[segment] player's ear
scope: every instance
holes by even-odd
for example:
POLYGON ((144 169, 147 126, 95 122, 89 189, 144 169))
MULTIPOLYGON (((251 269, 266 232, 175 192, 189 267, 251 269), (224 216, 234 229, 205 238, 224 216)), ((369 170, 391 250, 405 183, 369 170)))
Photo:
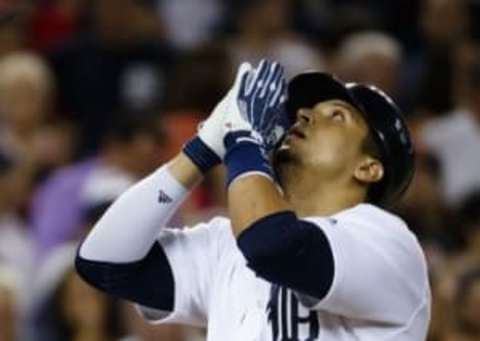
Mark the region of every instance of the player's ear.
POLYGON ((378 182, 383 178, 384 174, 384 168, 381 162, 377 159, 370 156, 366 156, 360 162, 355 170, 354 174, 354 178, 358 181, 362 183, 368 183, 366 184, 378 182))

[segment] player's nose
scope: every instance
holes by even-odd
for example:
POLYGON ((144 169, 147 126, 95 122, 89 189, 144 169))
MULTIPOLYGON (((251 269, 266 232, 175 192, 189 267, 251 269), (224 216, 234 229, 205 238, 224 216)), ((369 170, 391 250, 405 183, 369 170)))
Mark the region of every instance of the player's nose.
POLYGON ((312 110, 308 108, 299 108, 297 112, 297 118, 296 116, 297 122, 310 123, 312 122, 313 118, 312 114, 312 110))

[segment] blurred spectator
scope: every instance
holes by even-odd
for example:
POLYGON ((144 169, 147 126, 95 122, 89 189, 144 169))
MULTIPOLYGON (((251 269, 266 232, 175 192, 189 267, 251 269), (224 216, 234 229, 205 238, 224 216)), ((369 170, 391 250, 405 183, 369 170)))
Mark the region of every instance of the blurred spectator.
POLYGON ((0 196, 0 265, 7 265, 15 275, 16 279, 16 287, 18 294, 17 302, 20 314, 25 313, 30 295, 30 285, 33 258, 32 251, 32 245, 28 231, 24 222, 17 213, 17 209, 24 196, 24 180, 15 163, 0 154, 0 196))
POLYGON ((453 110, 453 106, 459 103, 463 95, 466 82, 464 66, 470 66, 473 55, 470 51, 468 29, 470 25, 470 19, 468 15, 467 0, 451 1, 427 0, 422 3, 420 15, 420 35, 422 42, 422 47, 416 52, 418 65, 410 65, 408 87, 417 92, 416 96, 422 109, 439 116, 453 110))
POLYGON ((456 109, 446 116, 431 120, 425 125, 422 136, 424 142, 440 160, 443 171, 442 184, 444 194, 448 204, 456 206, 471 193, 480 187, 480 173, 477 168, 480 163, 480 111, 480 64, 477 60, 470 68, 468 83, 468 100, 465 105, 456 109))
POLYGON ((15 274, 8 269, 8 267, 2 266, 0 262, 0 336, 0 340, 5 341, 14 341, 18 340, 18 329, 17 304, 16 299, 17 299, 15 274))
POLYGON ((48 67, 40 56, 25 51, 8 55, 0 59, 0 115, 1 121, 0 150, 21 163, 34 177, 69 161, 71 157, 73 146, 73 139, 72 132, 67 123, 56 121, 52 113, 52 105, 54 101, 56 89, 53 77, 48 67))
POLYGON ((293 33, 291 29, 292 14, 291 7, 294 3, 289 0, 229 0, 227 3, 229 16, 228 17, 233 27, 234 34, 229 41, 229 47, 232 55, 233 65, 237 65, 244 61, 255 63, 259 62, 262 58, 270 58, 279 62, 285 67, 287 76, 291 77, 300 72, 310 69, 321 70, 325 68, 324 58, 321 52, 315 49, 299 36, 293 33))
POLYGON ((33 199, 31 217, 35 245, 37 253, 41 258, 47 254, 49 250, 66 241, 78 239, 84 232, 81 228, 85 212, 92 203, 96 205, 101 200, 117 195, 127 188, 134 180, 147 174, 155 168, 160 162, 160 135, 158 126, 149 120, 139 120, 123 118, 111 123, 111 128, 99 153, 96 157, 86 159, 57 171, 39 187, 33 199))
POLYGON ((72 244, 65 244, 53 250, 43 265, 39 268, 35 284, 34 317, 35 330, 32 340, 37 341, 63 341, 67 340, 78 341, 112 341, 123 335, 119 325, 120 321, 117 305, 108 297, 97 290, 91 287, 78 277, 73 267, 73 261, 76 253, 77 243, 72 244))
POLYGON ((84 156, 93 153, 98 149, 101 138, 119 109, 141 113, 158 109, 163 104, 169 69, 173 62, 173 51, 165 42, 162 32, 162 26, 156 10, 155 1, 145 0, 97 0, 92 3, 92 13, 93 29, 88 33, 71 40, 51 54, 50 58, 58 81, 61 107, 66 114, 70 114, 80 129, 80 138, 79 155, 84 156))
POLYGON ((458 226, 453 227, 452 224, 453 219, 445 203, 441 194, 441 170, 439 162, 434 156, 425 153, 417 155, 416 164, 416 171, 410 187, 405 196, 399 205, 398 212, 407 222, 409 226, 415 233, 422 243, 431 267, 444 266, 437 263, 445 260, 438 257, 445 257, 444 251, 452 251, 457 250, 461 245, 461 239, 455 236, 458 232, 458 226))
POLYGON ((451 44, 454 44, 464 37, 467 32, 468 26, 468 15, 467 1, 463 0, 450 1, 440 0, 428 0, 423 2, 421 24, 426 38, 431 45, 437 45, 447 46, 451 44))
POLYGON ((442 291, 439 287, 439 280, 435 274, 430 274, 430 279, 432 300, 431 313, 431 319, 429 328, 429 332, 426 341, 448 341, 444 338, 451 329, 452 313, 450 309, 451 303, 445 296, 442 291))
POLYGON ((465 248, 462 253, 452 259, 452 264, 456 273, 463 273, 472 268, 480 264, 480 190, 473 193, 464 200, 457 211, 459 223, 457 225, 457 234, 462 235, 465 243, 465 248))
POLYGON ((459 90, 457 86, 459 83, 454 80, 458 76, 454 53, 439 47, 440 48, 434 48, 428 51, 424 62, 423 69, 420 76, 418 74, 415 78, 416 85, 413 85, 413 91, 412 96, 416 106, 413 110, 416 110, 416 116, 425 116, 421 118, 428 118, 441 116, 449 112, 454 108, 456 101, 456 94, 459 90))
POLYGON ((370 84, 374 85, 394 97, 398 96, 399 77, 402 58, 402 47, 394 38, 380 32, 372 31, 365 31, 350 35, 342 42, 338 50, 335 62, 336 66, 336 73, 345 80, 370 84))
POLYGON ((10 1, 2 1, 0 4, 0 57, 24 48, 26 44, 26 30, 28 25, 31 7, 27 4, 30 2, 23 0, 14 0, 10 1))
POLYGON ((478 267, 464 274, 459 280, 455 301, 454 310, 456 318, 454 325, 454 331, 450 333, 445 339, 445 341, 475 341, 480 339, 480 270, 478 267))
POLYGON ((165 23, 167 36, 170 42, 176 47, 182 49, 190 49, 195 48, 205 43, 209 42, 212 37, 215 27, 217 26, 222 14, 221 5, 223 1, 217 0, 160 0, 159 3, 161 17, 165 23))
POLYGON ((32 47, 39 50, 46 51, 66 41, 80 30, 81 17, 85 10, 84 9, 86 2, 81 0, 48 0, 40 2, 32 16, 30 38, 32 47))

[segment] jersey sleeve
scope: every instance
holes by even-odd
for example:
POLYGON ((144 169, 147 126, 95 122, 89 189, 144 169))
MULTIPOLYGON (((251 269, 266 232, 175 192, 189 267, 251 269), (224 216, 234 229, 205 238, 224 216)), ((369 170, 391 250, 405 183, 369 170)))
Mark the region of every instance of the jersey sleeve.
POLYGON ((332 285, 326 296, 320 301, 314 301, 306 297, 300 297, 300 300, 315 310, 322 310, 334 314, 356 319, 367 320, 391 324, 405 324, 415 314, 415 310, 424 305, 428 295, 428 283, 424 258, 416 239, 401 220, 390 214, 382 212, 371 211, 365 216, 353 214, 348 218, 328 219, 321 218, 309 220, 319 226, 327 236, 332 249, 335 271, 332 285))
MULTIPOLYGON (((192 228, 176 229, 163 229, 158 239, 167 257, 173 272, 174 282, 174 308, 172 312, 167 312, 154 309, 150 307, 137 305, 137 309, 144 318, 152 323, 178 323, 196 326, 205 327, 207 323, 210 295, 215 272, 225 238, 222 237, 230 230, 225 225, 228 220, 221 218, 216 218, 206 224, 200 224, 192 228)), ((152 285, 156 285, 157 279, 152 278, 152 285)))

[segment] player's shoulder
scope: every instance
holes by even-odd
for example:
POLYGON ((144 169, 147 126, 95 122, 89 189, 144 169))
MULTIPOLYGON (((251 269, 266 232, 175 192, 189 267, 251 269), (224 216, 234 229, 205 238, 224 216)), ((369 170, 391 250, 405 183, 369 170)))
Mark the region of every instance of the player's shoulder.
POLYGON ((366 203, 362 203, 351 208, 340 212, 332 216, 343 221, 349 221, 366 226, 377 227, 396 227, 407 228, 406 222, 400 217, 394 213, 378 206, 366 203))
POLYGON ((344 227, 351 225, 352 232, 358 235, 356 239, 363 239, 367 245, 373 239, 376 250, 389 258, 396 259, 397 262, 404 263, 405 267, 410 269, 417 268, 419 271, 419 278, 422 277, 426 266, 423 252, 419 242, 415 235, 409 228, 406 222, 399 216, 391 212, 377 206, 369 204, 361 204, 351 209, 337 215, 341 220, 344 227))
POLYGON ((338 232, 340 230, 359 239, 385 240, 385 245, 392 243, 399 243, 408 245, 413 248, 417 248, 418 244, 418 240, 408 227, 405 221, 397 215, 380 207, 367 203, 363 203, 349 208, 327 217, 316 217, 308 219, 322 228, 338 232))
POLYGON ((415 247, 418 242, 416 237, 402 218, 396 214, 380 207, 370 204, 364 203, 336 215, 334 216, 343 221, 346 224, 352 224, 365 234, 372 234, 379 238, 392 240, 401 240, 410 244, 415 247))
POLYGON ((361 225, 365 227, 373 227, 380 226, 385 227, 389 226, 406 227, 406 224, 400 217, 393 213, 377 206, 370 204, 362 203, 329 216, 317 216, 306 218, 306 220, 315 222, 321 225, 326 223, 330 225, 343 225, 347 224, 350 226, 356 226, 361 225))

